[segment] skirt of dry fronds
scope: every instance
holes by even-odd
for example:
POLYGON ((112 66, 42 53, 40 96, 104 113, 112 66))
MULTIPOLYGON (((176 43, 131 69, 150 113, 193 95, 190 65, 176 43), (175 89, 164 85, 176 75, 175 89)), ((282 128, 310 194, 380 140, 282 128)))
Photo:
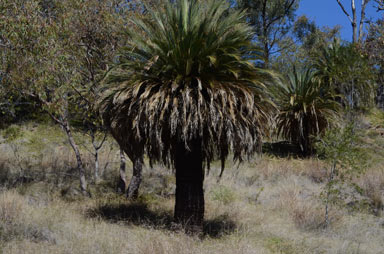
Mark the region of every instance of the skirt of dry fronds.
POLYGON ((191 82, 179 84, 161 84, 141 83, 127 86, 121 91, 116 90, 105 97, 101 109, 104 121, 109 126, 114 137, 127 152, 139 155, 145 152, 151 160, 161 162, 168 166, 173 166, 175 150, 183 143, 187 149, 198 140, 201 144, 203 159, 207 166, 213 159, 221 159, 223 162, 231 150, 235 160, 247 159, 257 151, 263 129, 267 124, 268 119, 267 114, 263 109, 262 102, 258 101, 261 97, 255 96, 254 88, 232 84, 216 84, 204 87, 198 79, 191 82))

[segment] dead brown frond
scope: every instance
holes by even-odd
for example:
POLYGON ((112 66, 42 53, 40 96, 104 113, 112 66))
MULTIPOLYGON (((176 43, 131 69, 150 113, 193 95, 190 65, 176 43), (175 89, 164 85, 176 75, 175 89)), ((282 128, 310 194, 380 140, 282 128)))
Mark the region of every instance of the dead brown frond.
POLYGON ((196 79, 191 82, 176 86, 172 84, 155 84, 146 82, 136 84, 123 93, 118 93, 104 107, 104 116, 111 128, 113 136, 119 141, 122 146, 135 153, 142 153, 144 148, 151 160, 160 161, 167 165, 173 165, 173 156, 178 143, 183 143, 189 148, 189 142, 195 138, 201 138, 204 161, 208 164, 214 159, 218 158, 224 160, 232 149, 235 160, 240 161, 250 156, 256 152, 261 136, 265 132, 264 128, 268 123, 268 113, 258 106, 259 103, 250 88, 236 84, 217 84, 211 87, 201 86, 200 80, 196 79))

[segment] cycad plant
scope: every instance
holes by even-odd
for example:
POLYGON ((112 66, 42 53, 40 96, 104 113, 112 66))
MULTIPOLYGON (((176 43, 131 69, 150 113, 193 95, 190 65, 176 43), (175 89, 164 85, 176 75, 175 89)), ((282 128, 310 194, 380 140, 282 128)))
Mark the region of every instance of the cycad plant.
POLYGON ((276 102, 280 109, 279 113, 276 120, 277 126, 277 134, 294 143, 298 144, 304 155, 310 155, 313 150, 313 141, 315 137, 323 132, 332 122, 337 116, 340 106, 336 99, 337 97, 330 87, 321 83, 315 76, 315 72, 310 69, 298 70, 295 67, 288 76, 287 81, 283 82, 272 89, 276 102))
POLYGON ((252 44, 252 30, 245 21, 245 12, 231 10, 225 0, 178 0, 167 2, 162 9, 149 9, 150 18, 132 20, 139 32, 131 32, 129 40, 118 57, 118 62, 107 75, 106 88, 101 105, 101 110, 105 123, 109 126, 114 137, 127 153, 146 153, 151 162, 159 162, 176 169, 176 191, 175 220, 201 230, 204 213, 204 201, 203 188, 204 170, 214 159, 220 159, 223 163, 232 150, 234 160, 241 161, 253 155, 257 150, 261 135, 267 127, 271 105, 264 94, 264 85, 272 79, 268 72, 254 67, 253 61, 257 56, 252 44))

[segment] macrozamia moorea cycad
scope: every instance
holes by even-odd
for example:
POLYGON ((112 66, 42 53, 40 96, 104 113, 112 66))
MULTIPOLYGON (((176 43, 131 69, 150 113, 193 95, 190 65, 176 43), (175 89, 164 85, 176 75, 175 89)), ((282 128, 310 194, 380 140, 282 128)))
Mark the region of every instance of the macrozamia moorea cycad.
POLYGON ((293 68, 286 81, 277 86, 273 87, 272 92, 280 110, 276 120, 277 130, 277 134, 299 145, 304 155, 310 155, 313 151, 313 143, 316 136, 324 132, 324 130, 332 124, 337 118, 340 105, 337 101, 339 97, 329 85, 323 83, 320 79, 316 77, 316 72, 310 68, 299 70, 293 68))
POLYGON ((265 85, 273 80, 269 72, 255 67, 252 61, 259 57, 251 41, 253 36, 249 25, 244 21, 245 13, 230 9, 225 0, 210 0, 202 2, 195 0, 178 0, 167 3, 164 9, 150 9, 150 18, 132 20, 140 32, 131 32, 130 39, 118 57, 118 62, 107 75, 104 95, 101 104, 102 115, 115 138, 125 150, 139 154, 145 152, 151 161, 157 161, 169 166, 175 167, 177 184, 175 216, 177 220, 190 222, 190 224, 201 225, 204 211, 204 203, 202 185, 204 164, 208 166, 211 161, 219 158, 223 163, 231 151, 235 160, 241 161, 253 155, 257 150, 261 137, 268 129, 270 109, 274 106, 268 99, 264 91, 265 85), (197 198, 188 198, 189 205, 182 200, 189 195, 197 198), (182 199, 177 193, 184 193, 182 199))

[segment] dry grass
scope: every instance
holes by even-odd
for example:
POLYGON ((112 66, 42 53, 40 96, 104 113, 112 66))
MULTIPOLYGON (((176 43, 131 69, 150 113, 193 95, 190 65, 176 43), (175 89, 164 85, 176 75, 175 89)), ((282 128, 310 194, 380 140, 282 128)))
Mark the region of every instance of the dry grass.
POLYGON ((16 221, 21 217, 22 217, 23 208, 25 201, 23 198, 18 195, 13 191, 6 191, 0 194, 0 220, 3 224, 7 225, 8 224, 12 224, 16 221))
POLYGON ((364 195, 369 198, 370 202, 370 206, 373 212, 378 216, 383 214, 384 204, 384 167, 378 167, 374 169, 369 169, 365 174, 355 180, 360 188, 361 188, 364 195))
MULTIPOLYGON (((131 203, 115 193, 116 178, 118 171, 118 154, 107 149, 102 152, 102 165, 110 161, 103 174, 103 181, 97 185, 91 185, 93 198, 83 198, 75 191, 78 185, 70 150, 64 138, 60 141, 56 140, 48 142, 51 152, 36 149, 34 153, 44 154, 39 160, 33 158, 27 150, 21 150, 24 165, 30 165, 28 173, 21 171, 13 161, 13 154, 3 144, 0 154, 0 169, 3 189, 0 195, 0 253, 173 253, 329 253, 383 253, 384 220, 381 212, 376 213, 369 210, 352 210, 342 203, 331 207, 331 227, 324 228, 324 204, 320 198, 326 177, 321 162, 311 159, 293 159, 264 156, 239 166, 229 163, 223 177, 218 183, 219 165, 214 164, 205 181, 206 208, 204 234, 203 238, 191 237, 176 229, 172 222, 175 182, 172 172, 159 166, 152 169, 145 168, 139 202, 131 203), (11 183, 25 174, 29 177, 27 182, 19 181, 13 187, 11 183)), ((361 195, 372 201, 372 205, 378 211, 382 211, 384 176, 382 168, 376 165, 355 181, 361 188, 361 195)), ((88 178, 92 173, 92 160, 87 160, 88 178)), ((36 128, 28 137, 41 134, 36 128)), ((129 163, 127 175, 131 173, 129 163)))
MULTIPOLYGON (((313 231, 323 229, 325 226, 325 207, 324 203, 320 201, 318 193, 322 190, 317 186, 312 184, 306 178, 295 176, 290 176, 287 180, 281 181, 277 191, 278 198, 276 202, 275 208, 286 213, 290 218, 298 229, 313 231)), ((341 213, 337 213, 335 209, 332 209, 329 214, 331 226, 340 220, 342 216, 341 213)))

